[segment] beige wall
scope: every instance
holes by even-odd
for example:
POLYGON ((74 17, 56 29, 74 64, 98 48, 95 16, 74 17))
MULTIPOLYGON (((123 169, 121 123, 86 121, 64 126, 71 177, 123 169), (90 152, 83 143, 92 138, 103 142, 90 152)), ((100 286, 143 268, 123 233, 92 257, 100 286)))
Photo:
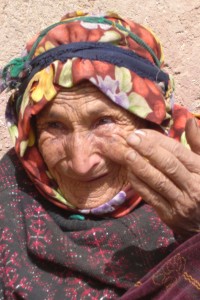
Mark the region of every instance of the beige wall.
MULTIPOLYGON (((146 1, 132 0, 84 0, 80 1, 72 0, 63 1, 49 0, 0 0, 0 66, 2 66, 12 58, 20 54, 27 40, 35 33, 44 27, 58 20, 67 12, 75 10, 82 10, 92 12, 115 11, 138 22, 151 27, 160 38, 163 44, 167 67, 167 70, 174 75, 176 83, 176 100, 185 105, 192 111, 196 110, 200 112, 200 31, 200 0, 150 0, 146 1)), ((0 98, 0 158, 8 150, 11 145, 5 126, 4 117, 4 110, 6 98, 4 93, 0 98)))

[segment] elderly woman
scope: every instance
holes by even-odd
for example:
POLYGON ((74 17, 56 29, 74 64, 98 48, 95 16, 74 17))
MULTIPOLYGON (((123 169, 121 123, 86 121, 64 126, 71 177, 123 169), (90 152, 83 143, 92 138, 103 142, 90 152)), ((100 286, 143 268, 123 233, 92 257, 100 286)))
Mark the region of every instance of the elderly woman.
POLYGON ((1 230, 0 299, 117 299, 187 299, 199 299, 200 293, 199 270, 192 265, 199 266, 200 192, 200 143, 196 137, 200 135, 197 121, 186 109, 173 103, 173 82, 171 77, 161 69, 163 58, 161 46, 154 34, 147 29, 131 21, 125 20, 114 14, 103 16, 91 16, 79 12, 65 16, 60 22, 52 25, 41 32, 28 43, 23 57, 11 61, 2 71, 2 87, 12 90, 6 112, 9 129, 15 148, 5 155, 0 164, 0 210, 1 230))

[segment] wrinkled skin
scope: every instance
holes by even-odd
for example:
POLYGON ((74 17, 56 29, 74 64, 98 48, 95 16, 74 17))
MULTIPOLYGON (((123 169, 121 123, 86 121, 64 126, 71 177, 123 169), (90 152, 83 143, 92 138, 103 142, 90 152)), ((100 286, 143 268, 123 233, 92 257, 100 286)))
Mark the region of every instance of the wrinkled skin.
POLYGON ((108 201, 129 183, 135 191, 139 193, 147 203, 153 206, 162 220, 175 231, 182 234, 188 234, 199 231, 200 227, 200 143, 197 138, 200 134, 200 130, 194 120, 189 120, 186 127, 186 134, 191 150, 187 149, 176 141, 152 129, 140 129, 149 127, 147 122, 140 120, 114 104, 93 85, 85 84, 59 93, 53 102, 44 109, 37 119, 38 143, 40 151, 52 175, 55 179, 64 195, 71 203, 80 208, 92 208, 108 201))
POLYGON ((58 184, 65 198, 69 200, 72 204, 81 209, 96 207, 106 202, 126 187, 128 183, 127 174, 127 167, 124 165, 122 152, 124 147, 128 147, 126 140, 127 137, 134 129, 139 127, 139 123, 143 124, 139 119, 114 104, 101 92, 96 87, 89 83, 84 83, 83 85, 61 91, 56 97, 40 114, 37 119, 38 143, 39 149, 50 172, 58 184), (115 158, 110 157, 110 151, 115 158))
POLYGON ((129 166, 129 179, 133 188, 142 196, 144 200, 154 207, 162 220, 175 231, 184 235, 187 235, 193 232, 199 232, 200 228, 200 143, 199 138, 200 132, 196 119, 189 119, 186 125, 186 134, 187 140, 192 150, 186 148, 178 142, 155 131, 146 129, 136 131, 128 137, 127 141, 132 149, 127 151, 124 158, 129 166))

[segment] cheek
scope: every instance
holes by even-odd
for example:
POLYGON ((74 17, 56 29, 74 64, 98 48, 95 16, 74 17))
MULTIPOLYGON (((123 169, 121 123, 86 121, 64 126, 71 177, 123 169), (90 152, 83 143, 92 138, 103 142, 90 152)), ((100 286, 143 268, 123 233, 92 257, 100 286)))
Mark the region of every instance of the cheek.
POLYGON ((49 137, 44 134, 45 135, 41 135, 38 140, 38 148, 46 164, 49 169, 55 166, 55 165, 59 160, 63 158, 65 154, 64 149, 63 141, 59 139, 54 139, 56 138, 49 137))
POLYGON ((124 141, 125 141, 130 133, 132 133, 135 128, 136 127, 132 125, 126 126, 118 126, 114 124, 112 124, 106 128, 99 129, 97 133, 96 131, 96 136, 101 140, 105 142, 112 143, 118 142, 123 140, 124 141))

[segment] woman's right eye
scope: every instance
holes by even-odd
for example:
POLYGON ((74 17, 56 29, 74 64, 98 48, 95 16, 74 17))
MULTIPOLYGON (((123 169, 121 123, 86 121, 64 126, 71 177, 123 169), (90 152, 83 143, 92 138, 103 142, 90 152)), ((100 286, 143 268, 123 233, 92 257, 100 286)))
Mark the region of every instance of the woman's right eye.
POLYGON ((64 129, 65 125, 64 127, 63 123, 59 122, 48 122, 47 124, 47 128, 52 129, 64 129))

